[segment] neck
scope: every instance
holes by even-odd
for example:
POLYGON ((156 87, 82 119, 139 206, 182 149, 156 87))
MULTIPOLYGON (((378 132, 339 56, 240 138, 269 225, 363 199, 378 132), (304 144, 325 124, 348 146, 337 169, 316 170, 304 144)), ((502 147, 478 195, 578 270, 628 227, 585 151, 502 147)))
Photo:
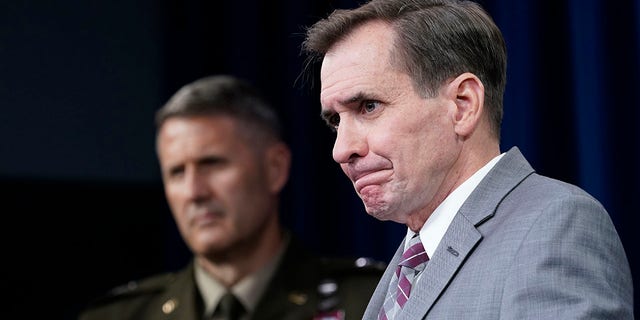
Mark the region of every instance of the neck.
POLYGON ((415 232, 419 232, 427 220, 439 205, 457 188, 496 156, 500 154, 498 143, 489 143, 480 145, 470 150, 466 145, 462 150, 458 158, 445 177, 439 189, 431 201, 424 207, 420 210, 408 216, 406 223, 407 227, 415 232))
POLYGON ((246 277, 259 270, 273 259, 282 247, 284 243, 283 233, 276 220, 256 235, 237 244, 231 249, 231 253, 227 253, 223 255, 209 256, 196 256, 196 262, 208 273, 222 283, 225 287, 230 288, 246 277))

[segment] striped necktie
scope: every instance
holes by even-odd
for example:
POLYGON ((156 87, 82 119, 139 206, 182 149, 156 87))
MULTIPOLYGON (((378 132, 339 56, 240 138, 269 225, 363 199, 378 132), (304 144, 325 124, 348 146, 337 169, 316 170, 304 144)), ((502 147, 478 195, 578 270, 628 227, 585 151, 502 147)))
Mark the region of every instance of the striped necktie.
POLYGON ((420 240, 420 238, 417 233, 410 239, 408 248, 404 252, 396 270, 395 274, 390 284, 387 296, 378 316, 378 320, 389 320, 394 319, 399 312, 404 306, 410 296, 412 285, 417 274, 423 270, 429 258, 420 240))

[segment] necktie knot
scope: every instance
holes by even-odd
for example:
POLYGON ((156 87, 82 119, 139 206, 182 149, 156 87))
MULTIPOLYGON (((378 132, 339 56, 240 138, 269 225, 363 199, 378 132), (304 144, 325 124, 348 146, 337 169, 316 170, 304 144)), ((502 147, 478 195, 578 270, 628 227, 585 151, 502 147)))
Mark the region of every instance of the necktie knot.
POLYGON ((410 240, 409 247, 405 250, 399 263, 400 266, 408 267, 414 269, 423 264, 429 260, 429 258, 419 237, 416 235, 410 240))

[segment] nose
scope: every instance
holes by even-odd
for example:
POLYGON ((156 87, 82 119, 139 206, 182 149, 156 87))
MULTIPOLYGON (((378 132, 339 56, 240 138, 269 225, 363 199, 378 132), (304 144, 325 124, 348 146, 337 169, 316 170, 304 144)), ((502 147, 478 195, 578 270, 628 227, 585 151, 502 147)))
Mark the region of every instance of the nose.
POLYGON ((207 198, 209 194, 209 190, 207 182, 206 177, 201 174, 196 168, 189 168, 186 172, 184 187, 184 191, 187 197, 192 201, 198 202, 203 200, 207 198))
POLYGON ((340 119, 340 123, 337 129, 337 133, 333 149, 333 158, 337 163, 342 164, 348 163, 359 157, 364 157, 368 151, 366 136, 356 122, 349 120, 344 117, 340 119))

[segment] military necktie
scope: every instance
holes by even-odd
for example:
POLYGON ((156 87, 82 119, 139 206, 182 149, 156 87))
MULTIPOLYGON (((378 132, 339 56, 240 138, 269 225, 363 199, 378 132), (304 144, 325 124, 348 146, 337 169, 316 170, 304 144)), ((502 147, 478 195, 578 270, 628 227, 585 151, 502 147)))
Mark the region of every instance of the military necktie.
POLYGON ((413 282, 416 275, 423 270, 429 258, 420 240, 420 238, 417 233, 410 240, 408 248, 404 252, 396 270, 395 274, 390 284, 387 296, 378 316, 378 320, 393 320, 403 307, 409 298, 413 282))
POLYGON ((244 312, 244 308, 240 301, 238 300, 236 296, 229 292, 227 292, 221 299, 214 314, 219 315, 222 319, 229 320, 237 320, 241 317, 244 312))

